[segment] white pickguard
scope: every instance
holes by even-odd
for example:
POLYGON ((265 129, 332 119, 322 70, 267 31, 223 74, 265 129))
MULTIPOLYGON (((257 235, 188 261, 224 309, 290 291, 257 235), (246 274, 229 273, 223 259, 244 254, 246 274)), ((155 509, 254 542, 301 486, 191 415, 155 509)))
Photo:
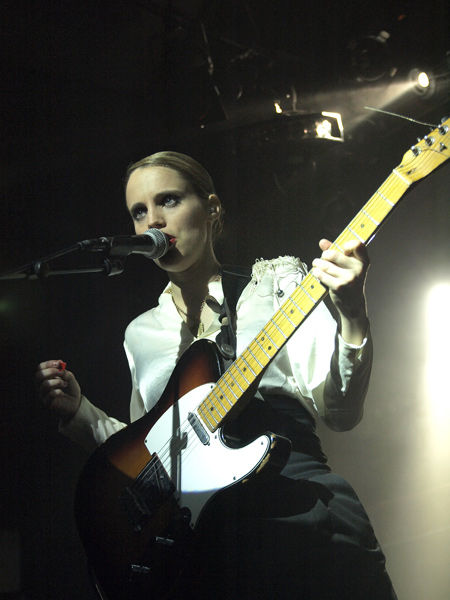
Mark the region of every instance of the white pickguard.
POLYGON ((233 449, 226 446, 222 438, 220 429, 213 434, 203 427, 208 436, 208 445, 202 443, 188 420, 189 413, 194 413, 201 422, 196 409, 215 384, 210 382, 192 390, 184 396, 158 420, 149 433, 145 441, 146 446, 151 454, 156 453, 176 487, 175 496, 181 507, 188 507, 192 513, 191 526, 194 527, 202 510, 210 498, 218 491, 247 477, 263 460, 269 451, 271 441, 268 435, 261 436, 243 448, 233 449))

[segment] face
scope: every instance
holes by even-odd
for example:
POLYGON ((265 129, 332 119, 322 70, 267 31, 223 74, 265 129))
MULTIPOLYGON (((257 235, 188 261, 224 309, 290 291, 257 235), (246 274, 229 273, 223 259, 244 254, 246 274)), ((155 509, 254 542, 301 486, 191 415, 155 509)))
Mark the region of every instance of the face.
POLYGON ((155 262, 162 268, 170 272, 180 272, 200 263, 213 254, 211 240, 212 222, 216 217, 215 197, 211 196, 207 205, 194 193, 190 184, 179 172, 166 167, 141 167, 131 173, 126 190, 126 198, 127 206, 133 220, 136 234, 142 234, 150 228, 158 228, 172 239, 171 248, 167 254, 155 262))

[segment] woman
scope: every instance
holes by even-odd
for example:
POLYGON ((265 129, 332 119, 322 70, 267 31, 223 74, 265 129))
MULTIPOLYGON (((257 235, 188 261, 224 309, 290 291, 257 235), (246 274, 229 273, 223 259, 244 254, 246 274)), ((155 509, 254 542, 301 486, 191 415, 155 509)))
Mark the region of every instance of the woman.
MULTIPOLYGON (((318 415, 332 430, 348 431, 361 420, 373 356, 363 287, 369 263, 365 246, 356 241, 346 243, 339 252, 327 240, 320 241, 321 257, 313 261, 313 275, 327 287, 339 315, 338 329, 324 305, 319 305, 271 362, 259 383, 256 399, 228 426, 229 439, 245 439, 269 430, 290 440, 292 451, 280 474, 255 477, 243 486, 234 486, 214 499, 199 525, 200 550, 209 560, 192 561, 172 597, 179 598, 279 598, 369 600, 395 599, 381 552, 365 511, 348 483, 330 472, 315 432, 314 419, 318 415)), ((155 263, 168 273, 169 282, 156 307, 135 319, 126 330, 125 347, 130 366, 133 386, 130 409, 131 421, 139 419, 157 403, 178 360, 197 338, 215 339, 221 326, 218 313, 224 302, 221 267, 214 253, 213 238, 222 221, 222 207, 209 174, 191 158, 174 152, 160 152, 132 165, 127 172, 126 201, 137 235, 156 227, 169 236, 172 247, 155 263)), ((91 450, 125 426, 93 406, 82 394, 75 378, 58 359, 41 363, 37 375, 44 404, 61 417, 61 431, 91 450)), ((258 261, 253 267, 251 279, 237 301, 235 329, 238 357, 307 274, 303 264, 290 256, 270 261, 258 261)))

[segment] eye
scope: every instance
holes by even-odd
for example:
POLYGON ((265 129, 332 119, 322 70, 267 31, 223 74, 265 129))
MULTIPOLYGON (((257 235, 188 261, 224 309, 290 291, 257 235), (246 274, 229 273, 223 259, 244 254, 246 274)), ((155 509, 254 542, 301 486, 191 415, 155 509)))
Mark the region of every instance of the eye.
POLYGON ((133 209, 131 214, 133 219, 133 220, 138 221, 145 217, 147 213, 147 209, 143 206, 138 206, 133 209))
POLYGON ((172 194, 168 194, 164 196, 163 195, 161 202, 162 206, 172 207, 178 205, 180 201, 180 198, 176 195, 172 194))

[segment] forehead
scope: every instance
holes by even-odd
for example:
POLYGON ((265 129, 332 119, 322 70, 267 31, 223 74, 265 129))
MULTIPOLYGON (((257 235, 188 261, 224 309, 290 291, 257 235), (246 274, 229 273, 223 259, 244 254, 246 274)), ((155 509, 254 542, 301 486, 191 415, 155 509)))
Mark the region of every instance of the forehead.
POLYGON ((177 171, 168 167, 153 166, 151 167, 141 167, 132 172, 128 181, 126 189, 127 205, 150 198, 167 191, 177 191, 184 192, 191 191, 191 187, 188 181, 177 171))

